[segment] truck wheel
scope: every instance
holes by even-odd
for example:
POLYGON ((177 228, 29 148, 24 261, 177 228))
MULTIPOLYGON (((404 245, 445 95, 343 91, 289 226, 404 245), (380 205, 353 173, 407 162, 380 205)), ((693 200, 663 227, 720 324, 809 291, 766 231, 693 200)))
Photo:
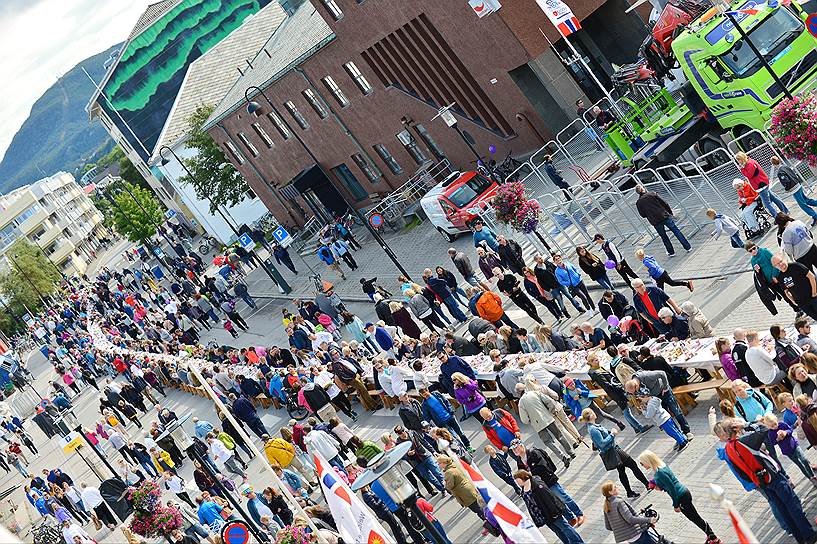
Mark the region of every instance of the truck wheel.
POLYGON ((743 150, 747 152, 760 146, 767 143, 760 133, 749 128, 741 126, 736 128, 734 132, 738 141, 738 143, 743 150))
POLYGON ((730 158, 725 150, 723 145, 712 139, 704 138, 699 142, 698 147, 699 154, 702 156, 711 153, 705 159, 709 167, 713 169, 729 162, 730 158))
POLYGON ((441 227, 437 227, 437 229, 448 242, 453 242, 456 240, 456 236, 451 234, 446 231, 441 227))

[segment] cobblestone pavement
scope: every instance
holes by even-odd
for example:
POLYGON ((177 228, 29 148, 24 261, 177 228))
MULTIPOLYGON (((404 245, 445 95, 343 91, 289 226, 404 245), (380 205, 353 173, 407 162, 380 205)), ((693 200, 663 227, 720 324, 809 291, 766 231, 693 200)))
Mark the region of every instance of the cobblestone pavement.
MULTIPOLYGON (((689 418, 696 439, 680 454, 671 452, 673 442, 657 429, 636 437, 629 428, 620 435, 619 443, 634 456, 648 448, 662 455, 694 496, 697 507, 725 543, 737 541, 726 514, 709 499, 707 484, 712 481, 721 485, 763 543, 794 542, 781 532, 771 516, 766 502, 758 494, 747 494, 714 454, 715 438, 707 432, 706 410, 718 400, 709 394, 702 394, 689 418)), ((693 294, 681 288, 670 288, 669 293, 679 301, 692 300, 708 315, 717 331, 726 333, 736 326, 764 328, 778 320, 788 324, 794 316, 787 306, 777 305, 781 311, 777 317, 770 316, 753 292, 750 274, 717 276, 719 270, 748 268, 748 258, 744 251, 731 249, 726 240, 710 241, 705 228, 692 238, 693 251, 670 259, 663 254, 663 248, 654 242, 648 247, 676 278, 697 278, 693 294)), ((560 471, 560 481, 586 513, 587 521, 578 531, 586 542, 613 543, 612 535, 604 528, 599 485, 608 478, 616 480, 615 474, 604 471, 597 454, 581 446, 569 469, 560 471)), ((410 273, 419 275, 422 268, 439 263, 449 267, 450 262, 445 252, 449 245, 465 250, 476 264, 469 236, 449 244, 425 224, 402 234, 388 237, 390 244, 410 273)), ((256 270, 249 277, 251 290, 259 299, 259 308, 253 312, 242 310, 251 326, 250 332, 242 334, 236 345, 271 344, 285 341, 279 311, 289 301, 266 298, 271 283, 256 270)), ((637 509, 652 504, 660 514, 659 531, 675 542, 688 543, 704 542, 705 536, 681 515, 674 512, 667 494, 655 491, 644 495, 634 503, 637 509)), ((78 481, 96 482, 94 475, 77 454, 65 455, 55 441, 47 441, 35 427, 32 431, 41 453, 31 460, 30 471, 36 474, 45 467, 61 466, 78 481)), ((362 267, 345 281, 336 283, 342 295, 360 295, 358 278, 377 276, 385 286, 392 288, 397 272, 377 248, 369 242, 355 256, 362 267)), ((496 542, 495 538, 479 536, 480 525, 471 513, 460 508, 453 499, 435 498, 431 499, 453 542, 496 542)), ((201 418, 216 420, 211 401, 173 390, 165 403, 178 414, 193 412, 201 418)), ((375 440, 399 420, 395 411, 382 411, 375 414, 364 414, 353 428, 365 438, 375 440)), ((814 488, 785 458, 783 463, 797 485, 797 490, 811 520, 817 513, 814 488)), ((84 391, 75 403, 77 416, 83 424, 91 424, 97 416, 94 390, 84 391)), ((31 369, 39 376, 38 387, 45 387, 51 368, 35 353, 31 359, 31 369)), ((252 460, 249 471, 249 480, 258 488, 270 483, 259 460, 252 460)), ((464 427, 478 453, 487 442, 475 421, 465 421, 464 427)), ((262 417, 270 430, 277 431, 288 419, 283 411, 265 410, 262 417)), ((303 263, 296 258, 296 266, 303 272, 293 283, 298 292, 308 292, 308 280, 303 263)), ((364 319, 374 318, 372 304, 352 302, 349 306, 364 319)), ((485 475, 507 492, 511 491, 493 475, 482 455, 477 455, 477 463, 485 475)), ((0 490, 21 483, 21 477, 15 473, 0 476, 0 490)), ((104 530, 95 536, 102 542, 124 542, 121 532, 110 534, 104 530)), ((514 307, 508 307, 511 317, 523 326, 530 326, 533 322, 514 307)), ((228 341, 225 331, 213 329, 203 340, 228 341)), ((9 497, 24 510, 30 510, 20 489, 9 497)), ((539 445, 539 438, 523 425, 524 440, 530 445, 539 445)), ((620 246, 625 255, 631 255, 636 246, 630 241, 620 246)), ((188 462, 179 474, 190 479, 192 470, 188 462)), ((88 459, 104 475, 105 470, 97 460, 88 459)), ((773 235, 767 235, 766 247, 774 247, 773 235)), ((154 414, 148 413, 141 421, 148 423, 154 414)), ((555 541, 554 536, 545 529, 548 541, 555 541)), ((131 428, 131 437, 139 436, 138 429, 131 428)), ((598 299, 601 292, 595 289, 593 296, 598 299)), ((817 461, 810 450, 806 455, 817 461)), ((296 278, 286 271, 288 280, 296 278)), ((321 268, 322 275, 331 275, 321 268)))

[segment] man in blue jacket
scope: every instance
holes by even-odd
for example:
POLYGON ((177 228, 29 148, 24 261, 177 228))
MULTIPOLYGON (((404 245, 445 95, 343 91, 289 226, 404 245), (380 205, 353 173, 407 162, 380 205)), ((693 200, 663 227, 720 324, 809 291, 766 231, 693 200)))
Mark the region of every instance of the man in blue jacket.
POLYGON ((423 278, 427 286, 437 297, 439 297, 449 310, 454 318, 461 322, 465 322, 467 318, 460 308, 449 287, 446 281, 440 278, 434 276, 431 268, 426 268, 423 272, 423 278))
POLYGON ((233 402, 232 409, 236 418, 244 422, 259 438, 268 433, 260 418, 258 416, 255 408, 250 400, 243 396, 238 397, 234 394, 230 394, 228 398, 233 402))
POLYGON ((475 219, 472 224, 474 230, 473 237, 474 247, 480 247, 483 242, 494 252, 498 252, 499 245, 496 234, 488 227, 484 225, 482 219, 475 219))
POLYGON ((475 451, 471 446, 469 440, 462 430, 455 416, 454 410, 449 401, 439 392, 431 392, 424 388, 418 391, 422 399, 422 413, 425 420, 433 422, 437 427, 446 427, 453 433, 457 435, 462 442, 471 453, 475 451))
POLYGON ((445 392, 454 397, 454 386, 451 377, 454 373, 459 372, 476 381, 476 376, 473 368, 469 365, 461 358, 454 354, 452 350, 443 348, 445 349, 438 351, 438 358, 441 362, 439 380, 439 384, 445 392))
POLYGON ((553 262, 556 266, 554 273, 560 285, 567 289, 569 295, 579 297, 587 310, 586 313, 592 315, 596 310, 595 304, 591 298, 582 278, 581 273, 572 263, 565 261, 560 253, 553 254, 553 262))
POLYGON ((634 290, 633 301, 633 306, 644 319, 653 325, 653 326, 659 333, 663 334, 669 332, 669 327, 659 318, 659 313, 662 308, 667 307, 673 310, 675 314, 680 315, 682 312, 678 305, 664 290, 654 286, 647 287, 641 279, 636 279, 631 281, 631 286, 634 290))

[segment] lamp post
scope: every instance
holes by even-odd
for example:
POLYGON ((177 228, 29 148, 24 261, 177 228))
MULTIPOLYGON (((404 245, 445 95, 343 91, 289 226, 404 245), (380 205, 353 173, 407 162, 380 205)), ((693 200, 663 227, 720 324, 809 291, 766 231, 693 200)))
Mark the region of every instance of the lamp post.
MULTIPOLYGON (((283 294, 287 294, 292 292, 292 288, 269 259, 265 262, 253 252, 252 254, 262 268, 283 294)), ((182 167, 191 179, 195 179, 194 175, 172 148, 164 144, 159 150, 159 154, 161 158, 160 166, 167 166, 170 161, 165 157, 164 152, 169 151, 172 156, 182 167)), ((219 206, 216 207, 209 195, 205 195, 212 208, 216 210, 222 219, 226 222, 237 238, 241 236, 240 232, 236 228, 227 218, 219 206)), ((271 257, 272 252, 267 248, 271 257)))
POLYGON ((424 525, 436 544, 443 544, 447 542, 417 505, 417 495, 415 489, 397 467, 401 461, 412 447, 411 442, 403 442, 388 451, 378 454, 369 461, 368 469, 357 477, 351 486, 352 491, 357 491, 377 480, 389 496, 397 503, 406 506, 424 525))
POLYGON ((431 119, 433 120, 438 117, 442 118, 448 127, 455 130, 477 159, 476 162, 477 167, 483 166, 489 171, 489 176, 492 180, 496 181, 493 167, 490 158, 487 162, 483 162, 483 158, 479 153, 459 126, 457 119, 451 110, 456 103, 452 103, 440 109, 439 108, 437 115, 431 119))
POLYGON ((249 86, 245 91, 245 99, 247 102, 247 110, 250 115, 258 115, 263 107, 257 102, 251 101, 249 95, 251 91, 257 91, 265 100, 273 112, 295 138, 314 163, 320 170, 324 177, 341 198, 347 209, 352 212, 355 216, 365 227, 380 246, 399 271, 408 278, 411 279, 410 275, 403 267, 390 247, 370 224, 357 208, 353 206, 343 194, 334 184, 331 178, 320 163, 310 147, 306 144, 297 131, 293 129, 284 116, 282 116, 274 104, 261 88, 256 86, 249 86))
POLYGON ((151 216, 127 186, 127 182, 122 184, 123 189, 127 192, 143 214, 148 218, 156 229, 156 230, 165 240, 172 249, 176 252, 177 256, 182 257, 183 255, 167 236, 162 228, 160 223, 153 221, 151 216))

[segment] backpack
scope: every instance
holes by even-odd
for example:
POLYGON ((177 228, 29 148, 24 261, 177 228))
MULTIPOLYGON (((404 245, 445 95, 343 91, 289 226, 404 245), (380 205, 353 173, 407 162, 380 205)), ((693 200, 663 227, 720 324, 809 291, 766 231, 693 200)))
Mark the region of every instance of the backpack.
POLYGON ((776 352, 775 361, 777 365, 782 371, 787 372, 791 366, 799 362, 802 352, 794 343, 788 343, 776 342, 775 351, 776 352))
MULTIPOLYGON (((736 410, 741 416, 745 420, 747 419, 745 410, 742 405, 738 401, 734 405, 736 410)), ((753 390, 751 396, 754 400, 758 402, 762 407, 763 405, 762 398, 758 392, 753 390)))
POLYGON ((762 453, 750 448, 736 439, 731 439, 725 446, 727 457, 731 463, 749 477, 752 482, 759 487, 764 487, 771 482, 772 476, 764 465, 755 455, 762 453))
POLYGON ((799 185, 800 181, 796 174, 789 166, 785 165, 781 165, 780 169, 778 170, 777 175, 778 179, 783 187, 786 191, 790 191, 799 185))

